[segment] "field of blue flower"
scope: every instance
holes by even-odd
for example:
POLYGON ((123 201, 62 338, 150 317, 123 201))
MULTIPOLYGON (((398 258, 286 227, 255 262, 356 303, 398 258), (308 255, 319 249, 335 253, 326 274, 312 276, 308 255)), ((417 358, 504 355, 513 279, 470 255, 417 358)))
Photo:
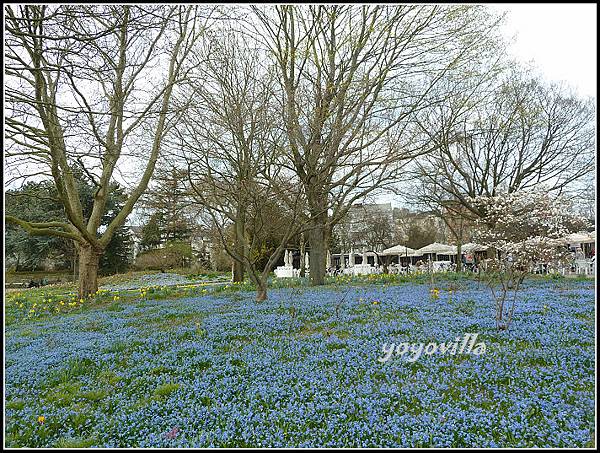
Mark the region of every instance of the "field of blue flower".
POLYGON ((6 447, 112 447, 205 446, 234 447, 358 447, 430 446, 475 447, 592 447, 595 398, 594 281, 543 280, 530 282, 523 292, 510 331, 496 332, 490 293, 475 281, 442 282, 434 295, 427 284, 410 283, 272 289, 269 300, 256 305, 253 292, 209 293, 172 300, 137 299, 13 322, 5 327, 6 447), (424 355, 412 364, 399 356, 380 364, 383 343, 449 341, 468 333, 478 333, 487 348, 484 355, 424 355))

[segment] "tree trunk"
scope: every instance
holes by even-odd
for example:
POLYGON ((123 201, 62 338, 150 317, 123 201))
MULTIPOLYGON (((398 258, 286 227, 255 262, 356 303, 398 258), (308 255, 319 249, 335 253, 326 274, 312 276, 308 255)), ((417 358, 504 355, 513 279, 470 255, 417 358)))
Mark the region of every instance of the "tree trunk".
POLYGON ((236 282, 243 282, 244 276, 244 265, 236 260, 234 260, 233 265, 233 277, 232 281, 235 283, 236 282))
POLYGON ((94 249, 90 244, 86 244, 79 247, 79 290, 78 292, 79 298, 87 298, 96 293, 98 289, 98 276, 99 260, 103 252, 94 249))
POLYGON ((72 265, 72 280, 73 282, 77 281, 78 271, 78 262, 79 246, 77 242, 73 240, 73 244, 72 265))
POLYGON ((323 222, 317 220, 310 230, 309 235, 310 254, 309 255, 310 279, 312 286, 323 285, 326 271, 325 266, 325 260, 326 246, 325 239, 326 227, 323 222))
MULTIPOLYGON (((237 214, 235 225, 235 246, 236 254, 240 256, 245 256, 244 232, 245 228, 244 221, 245 221, 244 214, 241 209, 238 209, 237 214)), ((244 264, 234 259, 233 272, 233 282, 243 282, 244 278, 244 264)))
POLYGON ((256 302, 261 302, 267 300, 267 287, 266 282, 260 281, 256 284, 256 302))
POLYGON ((461 272, 462 270, 462 241, 458 241, 457 246, 457 253, 456 272, 461 272))
POLYGON ((388 274, 389 272, 389 262, 391 258, 390 256, 384 256, 383 258, 382 256, 381 263, 383 268, 383 272, 384 274, 388 274))
POLYGON ((300 277, 305 277, 306 266, 305 259, 305 244, 304 233, 301 233, 300 236, 300 277))

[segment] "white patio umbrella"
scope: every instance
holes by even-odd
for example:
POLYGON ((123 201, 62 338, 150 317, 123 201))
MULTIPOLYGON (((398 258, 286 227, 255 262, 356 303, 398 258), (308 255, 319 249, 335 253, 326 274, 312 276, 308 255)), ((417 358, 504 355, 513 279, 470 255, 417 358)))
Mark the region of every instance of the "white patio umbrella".
POLYGON ((457 248, 451 245, 434 242, 434 243, 430 244, 419 249, 414 252, 422 255, 429 254, 436 255, 436 260, 438 254, 449 255, 457 255, 457 248))
POLYGON ((595 230, 591 233, 582 232, 578 233, 573 233, 568 235, 563 238, 563 243, 568 244, 595 243, 595 230))
POLYGON ((461 246, 461 250, 464 252, 469 253, 486 251, 489 248, 486 246, 474 243, 466 243, 461 246))
POLYGON ((381 254, 385 256, 396 255, 398 256, 398 264, 401 264, 400 257, 406 257, 404 258, 415 256, 420 256, 414 252, 417 252, 413 249, 403 245, 397 245, 392 247, 391 247, 382 251, 381 254))
POLYGON ((392 255, 396 255, 407 256, 415 252, 415 250, 411 248, 407 247, 403 245, 397 245, 384 250, 380 254, 386 256, 392 255))
POLYGON ((434 242, 415 251, 422 254, 444 254, 448 255, 457 253, 457 248, 451 245, 434 242))

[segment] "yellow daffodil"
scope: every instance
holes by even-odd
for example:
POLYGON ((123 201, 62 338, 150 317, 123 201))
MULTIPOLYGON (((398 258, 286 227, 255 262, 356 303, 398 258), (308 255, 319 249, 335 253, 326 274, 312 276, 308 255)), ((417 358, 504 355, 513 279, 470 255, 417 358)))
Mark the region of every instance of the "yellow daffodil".
POLYGON ((40 425, 43 425, 45 421, 45 416, 41 416, 43 415, 37 417, 37 420, 40 425))

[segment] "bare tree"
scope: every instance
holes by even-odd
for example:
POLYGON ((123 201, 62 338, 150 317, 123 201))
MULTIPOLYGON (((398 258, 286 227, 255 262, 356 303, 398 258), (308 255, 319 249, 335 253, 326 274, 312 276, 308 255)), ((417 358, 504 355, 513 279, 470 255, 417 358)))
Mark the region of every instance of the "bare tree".
POLYGON ((493 49, 492 22, 481 7, 416 5, 378 6, 316 5, 253 8, 260 24, 254 31, 261 36, 277 66, 281 92, 281 107, 292 166, 300 181, 306 197, 311 224, 308 236, 310 248, 310 273, 312 284, 324 284, 326 245, 333 226, 343 217, 353 202, 396 181, 402 169, 402 164, 427 150, 413 145, 411 117, 430 102, 427 95, 441 79, 467 62, 493 49))
POLYGON ((187 165, 188 182, 194 199, 208 214, 225 250, 237 265, 236 281, 242 281, 241 269, 245 270, 257 288, 256 301, 267 299, 267 278, 291 237, 299 232, 299 215, 302 211, 302 196, 282 161, 285 157, 280 141, 281 131, 280 120, 273 106, 274 73, 264 65, 259 53, 243 42, 239 34, 231 31, 222 31, 209 36, 204 47, 195 49, 195 58, 206 63, 194 67, 179 103, 185 107, 186 113, 173 132, 171 143, 175 155, 187 165), (266 244, 266 238, 277 236, 277 244, 271 247, 266 244))
MULTIPOLYGON (((457 256, 456 269, 459 273, 462 269, 462 245, 470 241, 477 217, 457 199, 441 189, 438 185, 432 183, 430 178, 426 177, 422 177, 415 182, 413 182, 410 191, 406 198, 418 208, 425 210, 443 221, 443 224, 451 242, 455 244, 457 248, 457 256)), ((441 175, 437 175, 441 179, 445 177, 441 175)))
POLYGON ((558 85, 545 85, 538 80, 529 78, 517 68, 509 77, 499 81, 491 92, 466 109, 462 100, 457 97, 421 115, 420 122, 423 133, 436 150, 418 161, 417 174, 420 182, 409 192, 417 195, 418 200, 432 208, 445 206, 466 220, 479 218, 484 214, 471 201, 478 196, 493 197, 543 185, 556 194, 562 193, 579 180, 594 171, 594 119, 595 113, 592 100, 580 100, 558 85))
POLYGON ((5 7, 6 98, 7 102, 6 133, 9 143, 6 155, 13 182, 33 177, 52 178, 69 222, 30 223, 11 216, 5 219, 24 227, 31 235, 52 235, 73 239, 79 246, 79 296, 86 297, 97 290, 97 273, 99 260, 116 229, 123 224, 147 186, 159 157, 163 136, 175 120, 169 109, 172 92, 181 75, 182 66, 194 43, 201 35, 203 27, 196 7, 166 6, 139 6, 26 5, 5 7), (107 191, 120 165, 135 154, 143 158, 141 175, 131 189, 125 205, 102 233, 98 229, 106 207, 107 191), (78 161, 96 186, 93 209, 88 218, 84 216, 72 169, 78 161))
POLYGON ((392 246, 398 244, 398 230, 395 224, 392 216, 376 210, 367 210, 363 217, 362 226, 357 232, 360 237, 361 242, 365 244, 367 251, 371 251, 377 255, 378 261, 382 263, 384 268, 384 272, 387 273, 388 267, 391 261, 391 256, 387 255, 379 255, 383 250, 392 246))

